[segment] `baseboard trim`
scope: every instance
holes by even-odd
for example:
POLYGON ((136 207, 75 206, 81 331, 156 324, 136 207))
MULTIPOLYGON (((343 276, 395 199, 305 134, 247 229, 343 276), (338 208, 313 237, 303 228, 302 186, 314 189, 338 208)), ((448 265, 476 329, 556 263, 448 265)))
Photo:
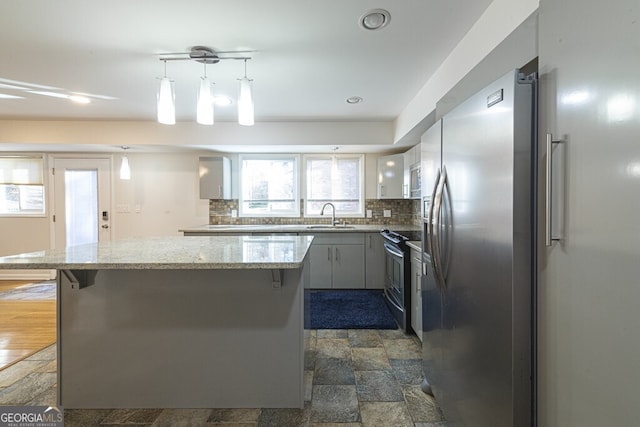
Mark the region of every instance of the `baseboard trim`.
POLYGON ((0 280, 48 280, 56 278, 56 270, 0 270, 0 280))

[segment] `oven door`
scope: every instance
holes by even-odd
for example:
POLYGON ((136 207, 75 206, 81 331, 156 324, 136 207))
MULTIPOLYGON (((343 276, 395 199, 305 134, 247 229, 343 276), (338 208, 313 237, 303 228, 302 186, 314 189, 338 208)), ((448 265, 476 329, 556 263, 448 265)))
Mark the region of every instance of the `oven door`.
POLYGON ((401 329, 406 330, 407 323, 405 302, 405 255, 402 250, 389 243, 384 242, 385 256, 385 298, 391 311, 398 322, 401 329))

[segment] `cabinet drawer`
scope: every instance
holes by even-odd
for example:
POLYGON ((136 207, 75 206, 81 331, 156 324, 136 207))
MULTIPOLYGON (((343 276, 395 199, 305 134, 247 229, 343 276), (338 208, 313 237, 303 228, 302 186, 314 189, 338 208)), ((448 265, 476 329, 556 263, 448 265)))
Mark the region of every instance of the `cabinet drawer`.
POLYGON ((364 245, 365 242, 364 233, 331 232, 325 233, 308 233, 308 235, 313 235, 314 237, 313 244, 327 244, 331 245, 342 244, 359 244, 364 245))

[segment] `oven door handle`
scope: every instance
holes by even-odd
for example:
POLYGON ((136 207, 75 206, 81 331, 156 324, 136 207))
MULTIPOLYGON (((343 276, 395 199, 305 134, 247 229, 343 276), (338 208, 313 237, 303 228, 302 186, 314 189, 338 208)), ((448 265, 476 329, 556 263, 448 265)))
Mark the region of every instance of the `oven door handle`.
POLYGON ((402 258, 404 257, 404 253, 403 253, 392 246, 386 243, 384 243, 384 247, 387 252, 395 256, 402 258))

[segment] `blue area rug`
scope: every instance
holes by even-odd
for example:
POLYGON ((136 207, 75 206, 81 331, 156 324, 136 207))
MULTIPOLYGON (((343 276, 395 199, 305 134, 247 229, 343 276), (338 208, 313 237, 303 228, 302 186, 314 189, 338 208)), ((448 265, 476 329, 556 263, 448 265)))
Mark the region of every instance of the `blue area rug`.
POLYGON ((382 291, 376 290, 347 290, 333 291, 319 290, 310 292, 310 329, 398 329, 397 324, 385 302, 382 291))

